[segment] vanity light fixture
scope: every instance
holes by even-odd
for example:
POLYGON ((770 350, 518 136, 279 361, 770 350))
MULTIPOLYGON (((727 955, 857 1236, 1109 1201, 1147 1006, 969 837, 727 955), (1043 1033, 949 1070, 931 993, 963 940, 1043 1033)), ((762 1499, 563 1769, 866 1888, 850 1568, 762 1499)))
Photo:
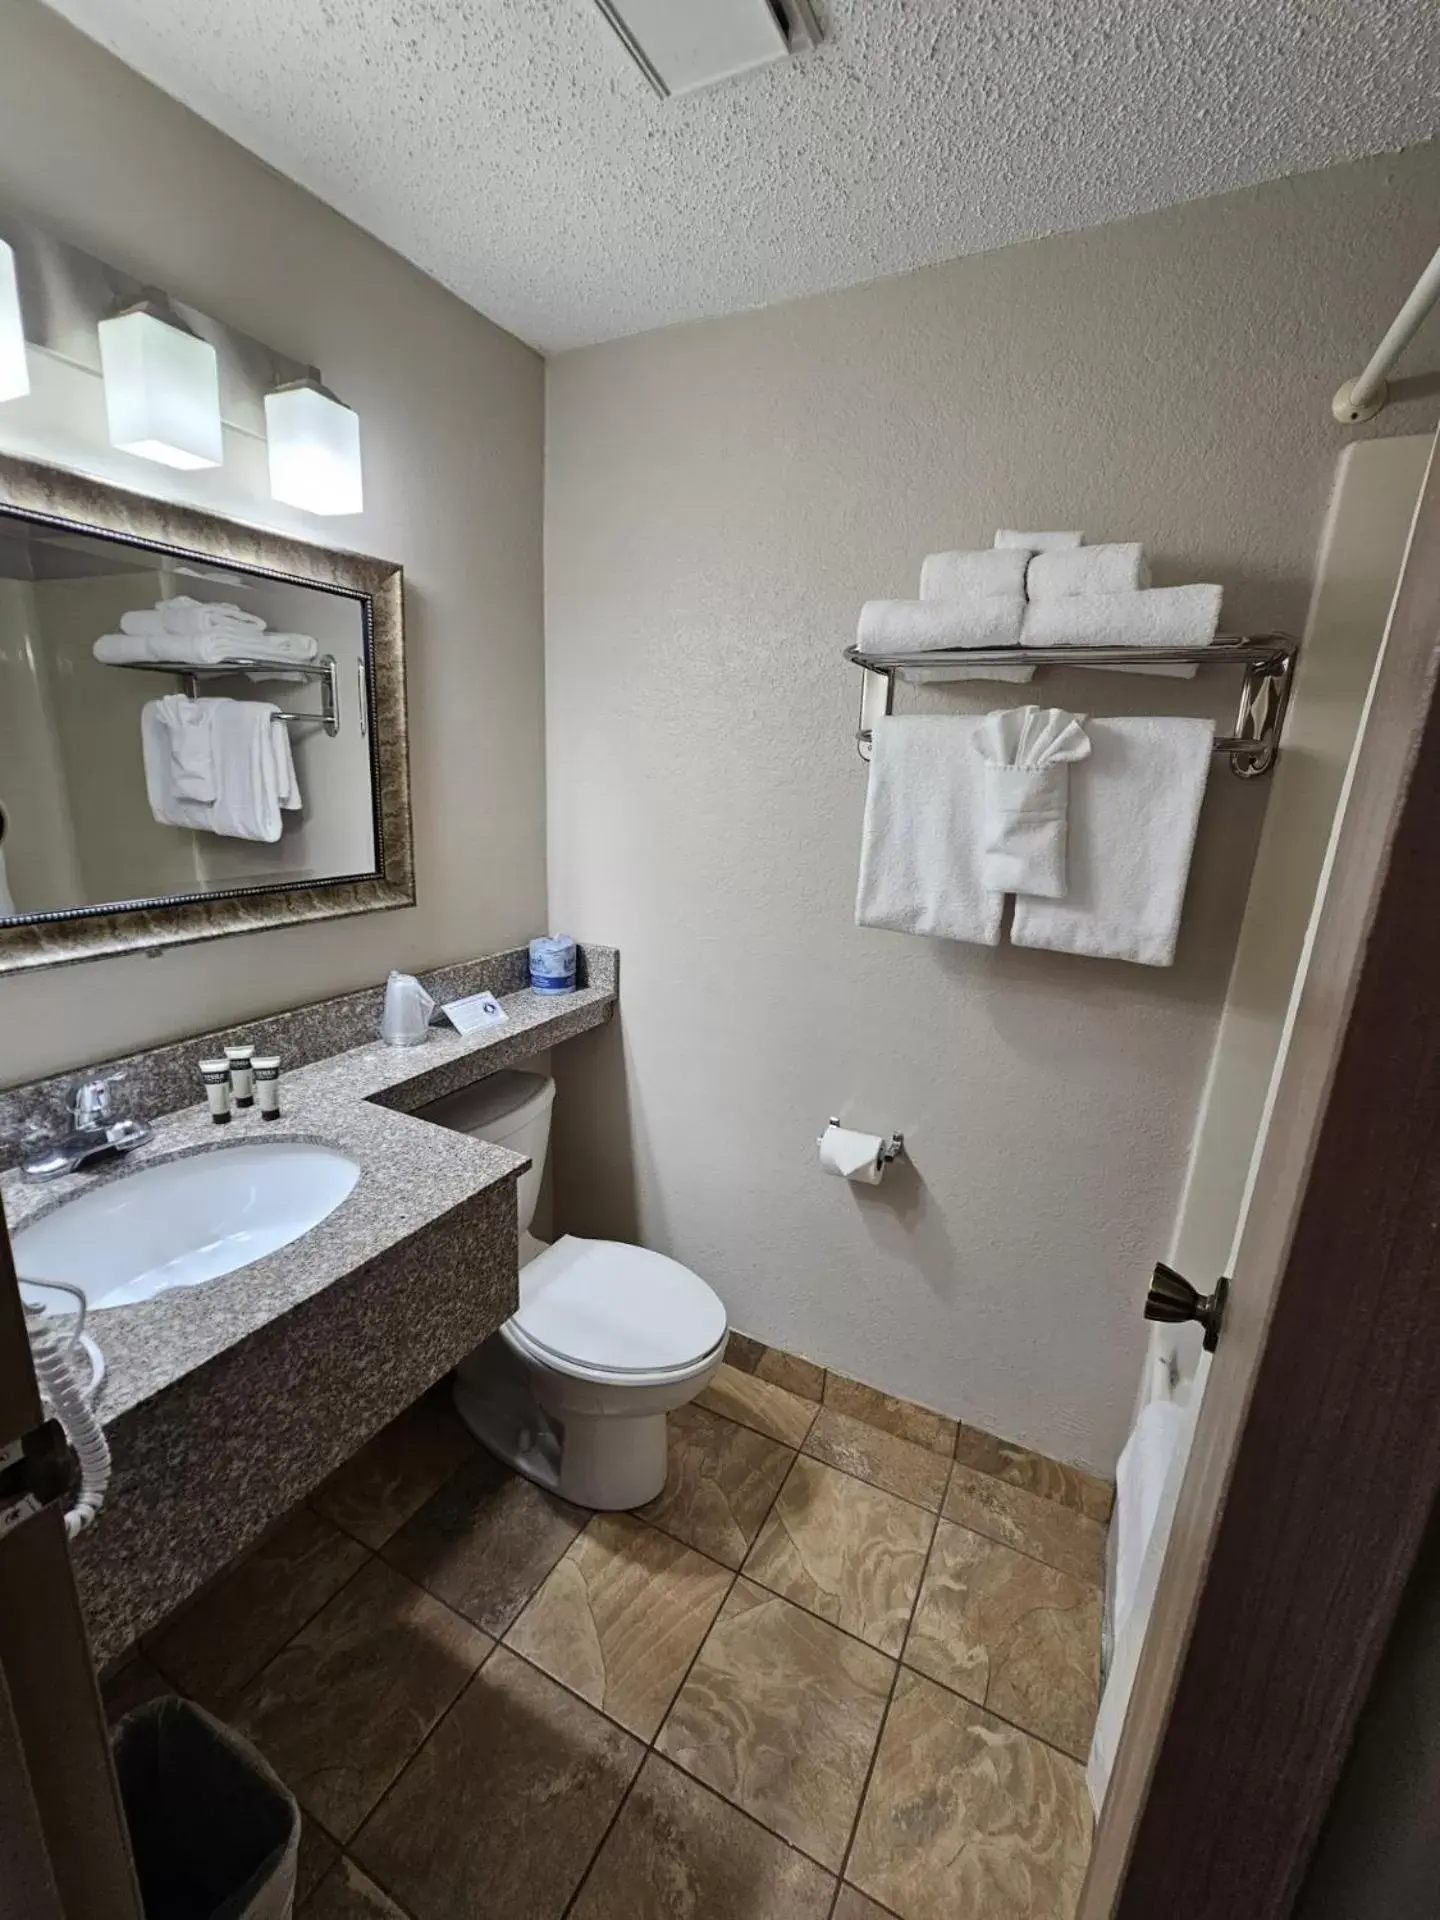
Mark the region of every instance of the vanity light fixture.
POLYGON ((264 396, 271 495, 277 500, 319 515, 357 514, 364 510, 359 416, 321 383, 317 369, 312 368, 305 379, 284 385, 264 396))
POLYGON ((99 323, 98 330, 110 442, 117 448, 179 469, 197 469, 221 465, 223 454, 217 351, 200 337, 181 319, 165 296, 149 292, 140 301, 99 323))
POLYGON ((0 238, 0 402, 24 396, 30 392, 30 385, 14 251, 8 243, 0 238))

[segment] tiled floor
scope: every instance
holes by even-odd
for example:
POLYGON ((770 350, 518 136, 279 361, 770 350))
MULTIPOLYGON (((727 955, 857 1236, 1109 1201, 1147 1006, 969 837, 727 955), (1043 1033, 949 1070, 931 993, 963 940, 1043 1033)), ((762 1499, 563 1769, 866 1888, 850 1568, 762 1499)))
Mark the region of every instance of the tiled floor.
POLYGON ((1083 1770, 1098 1685, 1100 1583, 1109 1491, 1101 1482, 789 1357, 742 1342, 699 1404, 672 1416, 669 1483, 641 1515, 587 1515, 505 1472, 472 1443, 439 1393, 402 1417, 242 1562, 153 1635, 106 1689, 113 1712, 168 1687, 186 1691, 251 1735, 295 1793, 305 1813, 300 1920, 1070 1920, 1083 1876, 1091 1827, 1083 1770))

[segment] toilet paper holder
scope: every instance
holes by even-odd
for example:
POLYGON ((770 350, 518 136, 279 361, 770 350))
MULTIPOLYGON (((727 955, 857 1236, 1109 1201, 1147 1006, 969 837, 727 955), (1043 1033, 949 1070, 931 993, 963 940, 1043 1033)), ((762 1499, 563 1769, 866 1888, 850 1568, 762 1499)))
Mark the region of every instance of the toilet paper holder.
MULTIPOLYGON (((893 1131, 889 1140, 881 1149, 881 1161, 887 1165, 905 1156, 904 1135, 898 1131, 893 1131)), ((827 1123, 830 1128, 839 1128, 843 1124, 838 1116, 832 1115, 827 1123)), ((823 1136, 817 1136, 817 1146, 822 1145, 823 1136)))

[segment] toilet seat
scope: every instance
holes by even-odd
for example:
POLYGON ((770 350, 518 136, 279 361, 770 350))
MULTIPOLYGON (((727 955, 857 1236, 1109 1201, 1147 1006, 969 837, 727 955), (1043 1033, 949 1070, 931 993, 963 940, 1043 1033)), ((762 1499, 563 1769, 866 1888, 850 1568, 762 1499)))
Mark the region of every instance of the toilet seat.
POLYGON ((520 1306, 502 1330, 509 1345, 534 1362, 577 1378, 634 1385, 680 1379, 713 1363, 729 1328, 723 1302, 705 1282, 680 1263, 648 1249, 617 1242, 565 1236, 527 1263, 520 1273, 520 1306))

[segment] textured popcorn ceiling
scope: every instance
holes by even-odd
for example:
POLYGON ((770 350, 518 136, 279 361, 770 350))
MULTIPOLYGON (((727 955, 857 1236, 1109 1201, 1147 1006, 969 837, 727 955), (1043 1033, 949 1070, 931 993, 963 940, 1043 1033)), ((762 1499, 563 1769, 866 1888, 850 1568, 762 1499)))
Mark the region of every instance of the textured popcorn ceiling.
POLYGON ((529 342, 550 351, 843 285, 1416 142, 1439 132, 1440 6, 1424 0, 818 0, 828 39, 818 52, 701 94, 663 102, 651 92, 590 0, 53 0, 58 10, 149 78, 529 342))

